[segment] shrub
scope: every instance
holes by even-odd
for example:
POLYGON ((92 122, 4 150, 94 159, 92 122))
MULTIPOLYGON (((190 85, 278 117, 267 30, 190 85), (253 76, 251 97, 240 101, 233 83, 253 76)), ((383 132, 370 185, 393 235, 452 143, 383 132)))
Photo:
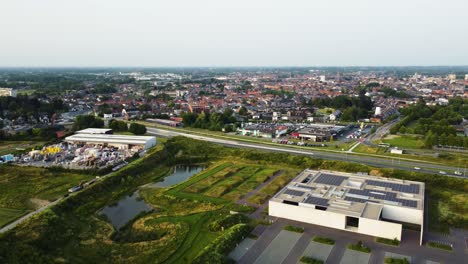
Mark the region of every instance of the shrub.
POLYGON ((334 245, 335 243, 336 242, 332 239, 324 237, 316 236, 313 237, 315 238, 311 239, 316 242, 330 245, 334 245))
POLYGON ((362 241, 359 241, 355 244, 349 244, 348 247, 349 249, 366 253, 370 253, 371 251, 371 249, 370 248, 363 245, 362 241))
POLYGON ((430 247, 446 250, 449 251, 452 251, 452 246, 445 244, 432 241, 431 241, 426 244, 430 247))
POLYGON ((213 241, 201 251, 193 261, 192 263, 196 264, 209 263, 211 264, 224 263, 227 261, 225 255, 229 252, 242 240, 251 232, 252 228, 251 226, 244 224, 237 224, 226 231, 220 236, 213 241))
POLYGON ((302 233, 304 232, 304 228, 300 227, 293 226, 289 225, 288 225, 284 227, 284 231, 285 230, 298 233, 302 233))
POLYGON ((141 124, 136 123, 132 123, 130 126, 129 131, 134 134, 137 135, 142 135, 146 133, 146 126, 141 124))
POLYGON ((210 231, 215 231, 213 232, 224 230, 238 224, 244 223, 244 224, 249 222, 249 218, 246 216, 242 214, 231 214, 233 215, 228 215, 222 218, 211 223, 209 226, 210 231))
POLYGON ((381 237, 377 238, 376 237, 376 242, 385 244, 393 246, 398 246, 400 245, 400 241, 398 239, 394 238, 393 240, 384 238, 379 238, 381 237))
POLYGON ((321 260, 315 259, 311 257, 306 256, 302 256, 300 260, 300 262, 308 264, 323 264, 323 261, 321 260))
POLYGON ((384 263, 387 264, 410 264, 410 263, 407 258, 402 258, 404 259, 399 258, 395 258, 387 257, 386 259, 385 257, 384 263))

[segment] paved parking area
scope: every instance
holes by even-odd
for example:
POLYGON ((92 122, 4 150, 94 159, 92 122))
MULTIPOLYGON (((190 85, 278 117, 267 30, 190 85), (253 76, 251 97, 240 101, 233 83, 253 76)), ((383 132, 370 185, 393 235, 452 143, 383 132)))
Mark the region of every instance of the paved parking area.
POLYGON ((311 241, 305 250, 302 256, 306 256, 321 260, 325 262, 333 248, 333 246, 331 245, 324 244, 311 241))
POLYGON ((249 238, 245 238, 229 255, 229 257, 236 261, 236 262, 240 260, 249 249, 253 246, 256 241, 256 240, 249 238))
POLYGON ((302 235, 303 234, 282 230, 262 253, 254 263, 257 264, 281 264, 286 257, 302 235))
POLYGON ((369 263, 370 255, 369 253, 366 253, 348 249, 347 248, 341 260, 340 264, 365 264, 369 263))

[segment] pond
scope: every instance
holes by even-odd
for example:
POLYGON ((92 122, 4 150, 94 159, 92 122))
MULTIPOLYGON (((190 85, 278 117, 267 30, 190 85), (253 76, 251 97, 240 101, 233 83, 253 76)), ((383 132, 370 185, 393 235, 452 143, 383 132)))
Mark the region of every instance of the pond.
POLYGON ((154 209, 142 199, 140 198, 138 190, 131 195, 129 195, 120 200, 115 204, 108 206, 104 207, 98 214, 105 214, 112 224, 116 229, 119 229, 142 212, 148 212, 154 209))
POLYGON ((151 187, 169 187, 184 181, 186 180, 195 174, 205 169, 205 167, 204 166, 192 165, 176 165, 173 172, 170 176, 165 177, 163 181, 154 183, 155 184, 151 184, 151 187))

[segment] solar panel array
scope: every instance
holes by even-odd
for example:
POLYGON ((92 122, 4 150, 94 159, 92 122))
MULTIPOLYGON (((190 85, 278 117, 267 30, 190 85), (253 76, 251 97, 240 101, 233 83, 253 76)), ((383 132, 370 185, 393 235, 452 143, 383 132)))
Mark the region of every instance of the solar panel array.
POLYGON ((313 204, 315 205, 327 207, 329 204, 327 199, 320 198, 316 197, 309 197, 304 200, 304 203, 313 204))
POLYGON ((340 176, 325 173, 321 173, 314 182, 316 183, 330 185, 340 186, 344 180, 348 179, 348 177, 340 176))
POLYGON ((299 191, 295 190, 287 189, 282 193, 289 195, 297 196, 301 196, 304 195, 304 192, 299 191))
POLYGON ((368 200, 358 198, 350 197, 346 196, 344 199, 347 201, 362 203, 368 202, 366 201, 368 200))
MULTIPOLYGON (((363 189, 364 190, 356 189, 350 189, 347 193, 358 195, 366 196, 382 200, 400 203, 404 206, 409 207, 417 208, 417 201, 412 200, 400 199, 396 197, 396 193, 381 191, 376 192, 375 190, 363 189)), ((345 200, 354 199, 359 199, 354 201, 357 202, 362 202, 357 200, 364 200, 362 199, 351 197, 345 197, 345 200)))
POLYGON ((382 187, 386 188, 390 188, 394 191, 408 193, 415 194, 419 194, 419 185, 417 184, 411 184, 407 185, 395 183, 386 182, 373 180, 366 180, 366 183, 370 185, 382 187))
POLYGON ((316 188, 311 186, 297 185, 295 187, 306 189, 311 190, 315 190, 316 188))

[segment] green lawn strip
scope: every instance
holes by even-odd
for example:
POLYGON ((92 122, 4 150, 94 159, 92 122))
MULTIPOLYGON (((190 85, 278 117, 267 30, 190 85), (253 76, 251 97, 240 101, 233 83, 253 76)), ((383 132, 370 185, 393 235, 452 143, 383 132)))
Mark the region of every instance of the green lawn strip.
POLYGON ((198 193, 202 193, 215 184, 237 172, 241 167, 234 166, 230 166, 222 170, 215 173, 209 177, 207 177, 191 185, 184 189, 184 191, 189 192, 198 193))
POLYGON ((379 237, 375 239, 376 241, 376 242, 389 245, 392 246, 398 246, 400 245, 400 241, 399 240, 395 238, 396 239, 391 239, 381 238, 379 237))
POLYGON ((2 227, 25 215, 30 211, 27 210, 16 209, 8 208, 0 208, 0 227, 2 227))
POLYGON ((384 264, 410 264, 410 263, 407 258, 398 258, 386 257, 384 260, 384 264))
POLYGON ((204 195, 215 197, 220 197, 232 190, 241 184, 251 176, 257 172, 261 168, 254 166, 247 166, 225 179, 217 183, 210 188, 204 192, 204 195))
POLYGON ((249 202, 260 205, 261 204, 262 204, 272 196, 275 194, 295 177, 299 171, 300 170, 288 169, 281 175, 276 178, 267 185, 258 191, 258 193, 248 199, 249 202))
POLYGON ((300 259, 301 264, 302 263, 309 264, 321 264, 325 263, 321 260, 306 256, 302 256, 300 259))
POLYGON ((359 241, 355 244, 349 244, 347 248, 353 250, 362 252, 366 253, 370 253, 371 251, 371 249, 370 248, 363 245, 361 241, 359 241))
POLYGON ((316 236, 314 236, 312 240, 312 241, 324 244, 333 245, 335 244, 335 241, 332 239, 324 237, 316 236))
POLYGON ((283 229, 289 231, 298 233, 302 233, 304 232, 304 228, 290 225, 286 225, 283 229))
POLYGON ((428 242, 425 244, 429 247, 440 249, 448 251, 452 251, 454 249, 449 245, 445 244, 432 241, 428 242))
POLYGON ((254 174, 241 184, 233 190, 223 196, 223 198, 235 201, 240 199, 242 196, 251 191, 274 175, 278 170, 274 169, 266 168, 264 168, 254 174))

